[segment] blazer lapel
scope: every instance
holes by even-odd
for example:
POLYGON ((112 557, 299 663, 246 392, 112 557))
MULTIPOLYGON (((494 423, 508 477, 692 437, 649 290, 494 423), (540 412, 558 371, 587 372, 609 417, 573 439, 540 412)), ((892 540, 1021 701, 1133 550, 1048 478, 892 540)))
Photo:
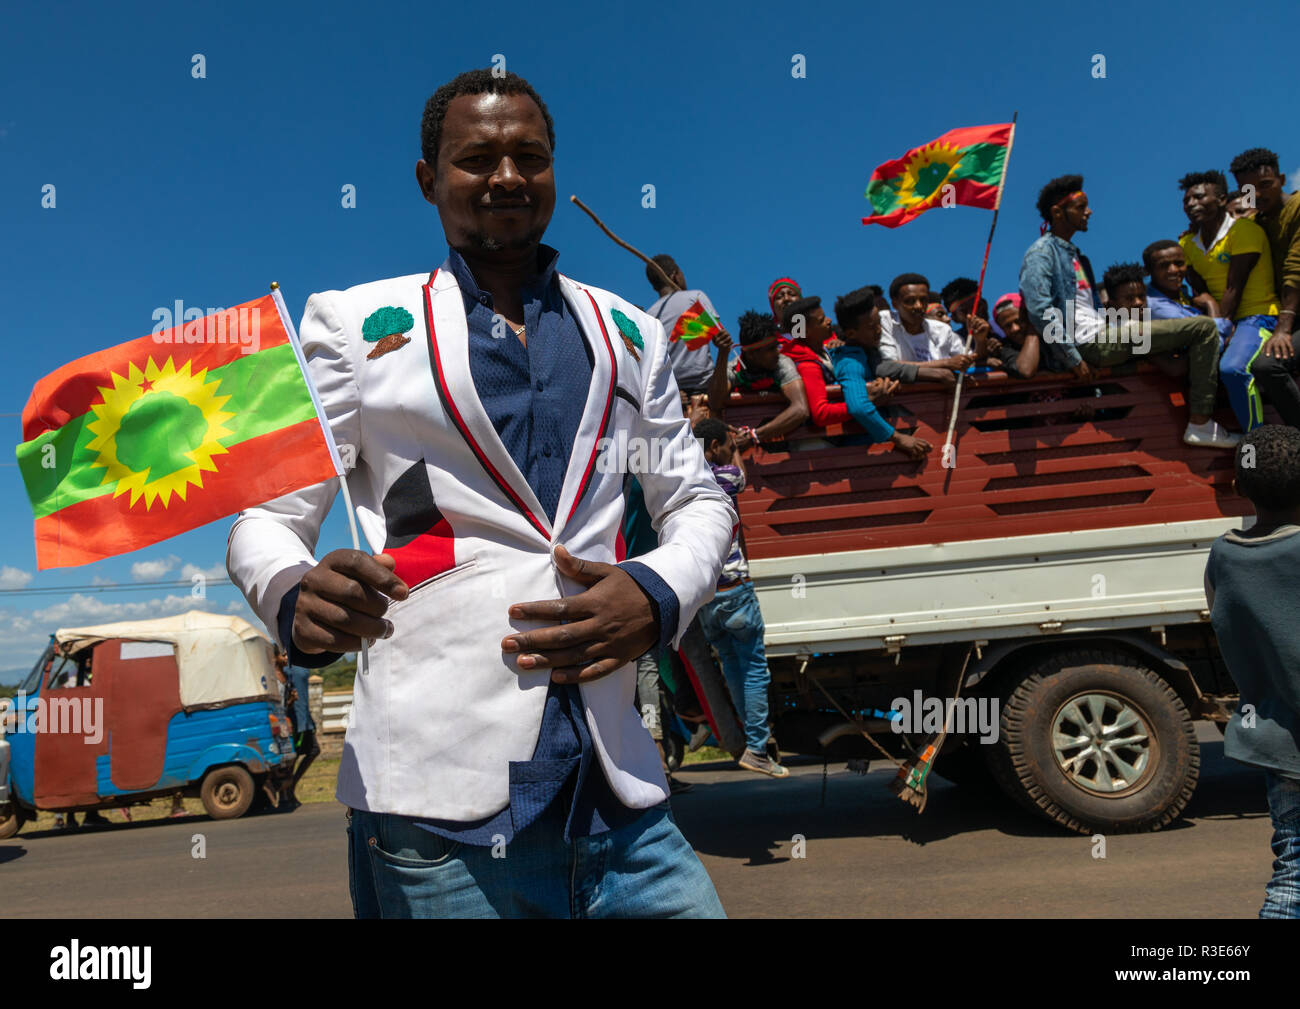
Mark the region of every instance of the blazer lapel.
POLYGON ((483 469, 538 533, 549 542, 552 537, 550 522, 533 491, 502 442, 477 395, 469 365, 468 329, 461 292, 450 271, 436 270, 423 287, 423 303, 433 376, 440 400, 450 420, 458 429, 483 469))
POLYGON ((593 367, 592 379, 578 431, 570 455, 557 511, 555 535, 557 539, 579 506, 594 474, 601 439, 606 436, 612 414, 617 383, 617 360, 612 340, 617 336, 612 319, 608 319, 587 290, 561 275, 561 289, 581 333, 592 351, 593 367))

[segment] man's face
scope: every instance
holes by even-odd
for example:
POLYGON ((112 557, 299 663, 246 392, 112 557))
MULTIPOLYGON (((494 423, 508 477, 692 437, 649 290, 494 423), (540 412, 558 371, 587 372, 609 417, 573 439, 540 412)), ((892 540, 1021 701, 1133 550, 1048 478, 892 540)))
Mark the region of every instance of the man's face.
POLYGON ((1253 218, 1255 214, 1255 208, 1246 206, 1245 197, 1238 197, 1227 202, 1227 212, 1232 219, 1253 218))
POLYGON ((847 341, 866 348, 873 348, 878 347, 882 333, 879 307, 873 304, 868 312, 864 315, 860 316, 853 328, 842 330, 842 334, 847 341))
POLYGON ((1198 227, 1206 223, 1219 220, 1226 211, 1226 195, 1220 193, 1216 185, 1205 183, 1190 187, 1184 194, 1183 207, 1189 221, 1193 227, 1198 227))
POLYGON ((916 330, 923 322, 927 306, 930 301, 930 292, 928 284, 909 284, 901 287, 894 299, 894 308, 898 311, 900 318, 909 329, 916 330))
POLYGON ((1160 249, 1151 256, 1151 283, 1160 291, 1170 297, 1177 298, 1187 271, 1187 266, 1183 250, 1178 247, 1160 249))
POLYGON ((1112 295, 1112 307, 1130 310, 1140 310, 1146 308, 1146 298, 1145 285, 1140 281, 1128 281, 1118 286, 1112 295))
POLYGON ((1019 309, 1014 305, 1009 304, 995 313, 997 323, 1005 335, 1007 340, 1017 348, 1022 346, 1024 339, 1024 331, 1020 321, 1019 309))
POLYGON ((775 372, 779 361, 779 346, 776 337, 770 337, 743 348, 743 355, 750 367, 757 370, 769 372, 775 372))
POLYGON ((435 167, 419 161, 416 175, 425 198, 437 206, 448 245, 480 256, 535 247, 544 233, 554 210, 555 194, 551 152, 544 119, 536 103, 526 95, 485 94, 455 97, 447 106, 435 167))
POLYGON ((945 323, 949 322, 950 317, 946 308, 941 302, 931 302, 927 307, 925 313, 927 317, 945 323))
POLYGON ((1234 174, 1238 188, 1245 190, 1248 185, 1254 187, 1256 213, 1270 216, 1279 210, 1283 202, 1283 190, 1286 176, 1275 172, 1270 167, 1234 174))
POLYGON ((1091 212, 1086 194, 1080 194, 1062 206, 1052 209, 1054 225, 1059 221, 1064 223, 1071 232, 1087 232, 1091 212))
POLYGON ((784 307, 800 299, 800 293, 791 287, 783 286, 776 291, 772 298, 772 301, 775 307, 775 317, 779 320, 783 317, 784 307))
POLYGON ((967 321, 971 306, 974 300, 974 294, 972 294, 956 300, 948 306, 951 321, 960 326, 964 326, 967 321))
POLYGON ((826 317, 822 308, 818 306, 807 313, 807 336, 824 341, 832 338, 834 334, 832 325, 826 317))

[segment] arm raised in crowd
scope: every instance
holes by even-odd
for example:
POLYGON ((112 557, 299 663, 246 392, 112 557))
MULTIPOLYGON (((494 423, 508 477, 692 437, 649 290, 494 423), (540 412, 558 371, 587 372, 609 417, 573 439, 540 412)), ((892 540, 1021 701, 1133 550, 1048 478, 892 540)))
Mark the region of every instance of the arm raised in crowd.
POLYGON ((730 393, 729 365, 730 353, 733 341, 725 329, 714 336, 712 341, 717 351, 714 369, 709 381, 707 389, 708 406, 711 415, 720 419, 724 416, 730 393))

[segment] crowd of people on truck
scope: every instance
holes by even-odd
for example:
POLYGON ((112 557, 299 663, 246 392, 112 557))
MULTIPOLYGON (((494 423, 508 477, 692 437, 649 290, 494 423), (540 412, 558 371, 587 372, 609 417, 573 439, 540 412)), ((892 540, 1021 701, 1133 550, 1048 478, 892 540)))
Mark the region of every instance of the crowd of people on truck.
MULTIPOLYGON (((1080 174, 1062 175, 1043 186, 1036 201, 1043 233, 1024 253, 1017 290, 975 303, 978 285, 970 278, 956 277, 936 292, 926 275, 910 272, 897 275, 886 290, 869 284, 835 298, 832 322, 820 299, 787 276, 772 283, 767 292, 769 312, 747 311, 738 320, 739 356, 732 360, 733 337, 724 329, 701 347, 673 341, 669 357, 692 422, 706 416, 723 419, 731 392, 780 391, 786 406, 758 428, 736 428, 738 448, 779 440, 804 424, 823 428, 855 420, 875 443, 888 443, 909 458, 922 459, 933 446, 892 426, 880 409, 900 386, 923 381, 953 385, 957 372, 976 367, 1027 379, 1041 372, 1068 373, 1084 381, 1096 370, 1144 357, 1188 379, 1186 441, 1190 445, 1231 449, 1241 436, 1212 419, 1221 384, 1242 433, 1262 424, 1264 403, 1272 404, 1286 423, 1300 428, 1300 392, 1292 333, 1300 296, 1300 196, 1283 192, 1286 180, 1274 151, 1253 147, 1231 160, 1234 190, 1220 169, 1188 173, 1178 183, 1189 228, 1180 236, 1160 238, 1103 272, 1100 283, 1077 241, 1093 214, 1080 174), (843 401, 828 398, 827 385, 840 385, 843 401)), ((670 333, 681 314, 697 303, 718 318, 705 292, 689 288, 675 259, 661 254, 646 275, 660 296, 648 310, 670 333)))
MULTIPOLYGON (((957 277, 935 291, 926 275, 908 271, 893 278, 887 289, 865 285, 835 298, 832 323, 820 299, 786 276, 768 286, 768 311, 745 311, 737 322, 738 357, 731 334, 721 327, 709 343, 671 342, 669 356, 685 410, 719 484, 735 499, 747 480, 742 452, 754 445, 779 442, 801 426, 832 427, 855 421, 865 434, 846 437, 890 446, 910 459, 923 460, 934 445, 891 424, 886 404, 901 386, 925 381, 954 387, 958 373, 974 367, 1020 379, 1051 371, 1089 381, 1097 370, 1147 356, 1165 371, 1188 380, 1186 444, 1230 450, 1243 438, 1212 418, 1222 387, 1242 434, 1262 426, 1264 403, 1272 404, 1286 425, 1300 429, 1299 359, 1292 330, 1300 303, 1300 194, 1286 194, 1277 154, 1254 147, 1232 159, 1234 190, 1219 169, 1189 173, 1177 181, 1189 227, 1180 236, 1154 239, 1129 261, 1110 265, 1099 282, 1076 237, 1087 230, 1093 211, 1078 173, 1053 178, 1037 194, 1041 233, 1023 255, 1018 288, 987 301, 972 278, 957 277), (774 416, 757 427, 728 425, 725 416, 732 392, 778 392, 784 401, 774 416), (827 388, 837 383, 843 399, 830 399, 827 388)), ((782 777, 768 734, 768 669, 763 645, 764 625, 743 552, 739 525, 714 600, 699 613, 698 630, 715 652, 746 735, 741 767, 782 777)), ((660 254, 645 273, 660 297, 646 310, 673 333, 682 314, 698 307, 718 319, 707 293, 689 287, 675 258, 660 254)), ((655 676, 642 676, 638 694, 647 710, 658 706, 655 676)), ((662 669, 658 655, 643 660, 644 670, 662 669)), ((629 531, 639 513, 629 510, 629 531)))

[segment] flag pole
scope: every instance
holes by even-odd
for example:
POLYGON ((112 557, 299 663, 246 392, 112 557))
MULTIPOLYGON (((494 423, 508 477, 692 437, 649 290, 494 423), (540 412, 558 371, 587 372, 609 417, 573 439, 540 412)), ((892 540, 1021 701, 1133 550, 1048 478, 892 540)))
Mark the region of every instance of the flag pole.
MULTIPOLYGON (((977 286, 969 315, 970 319, 977 316, 995 229, 998 218, 1010 158, 1014 143, 1016 123, 1018 109, 1013 114, 1007 148, 995 199, 995 203, 977 286)), ((951 459, 950 448, 954 439, 956 421, 965 371, 963 370, 957 378, 944 447, 941 456, 941 460, 951 459)), ((969 354, 973 344, 973 328, 968 324, 965 351, 969 354)), ((955 468, 955 459, 952 466, 948 469, 955 468)))
MULTIPOLYGON (((353 548, 360 553, 361 549, 355 511, 350 495, 347 479, 338 450, 313 381, 295 328, 285 306, 278 282, 271 282, 270 287, 272 297, 298 361, 300 369, 308 389, 336 469, 347 515, 353 548)), ((361 669, 362 675, 368 675, 369 670, 368 647, 366 639, 361 638, 361 669)))

